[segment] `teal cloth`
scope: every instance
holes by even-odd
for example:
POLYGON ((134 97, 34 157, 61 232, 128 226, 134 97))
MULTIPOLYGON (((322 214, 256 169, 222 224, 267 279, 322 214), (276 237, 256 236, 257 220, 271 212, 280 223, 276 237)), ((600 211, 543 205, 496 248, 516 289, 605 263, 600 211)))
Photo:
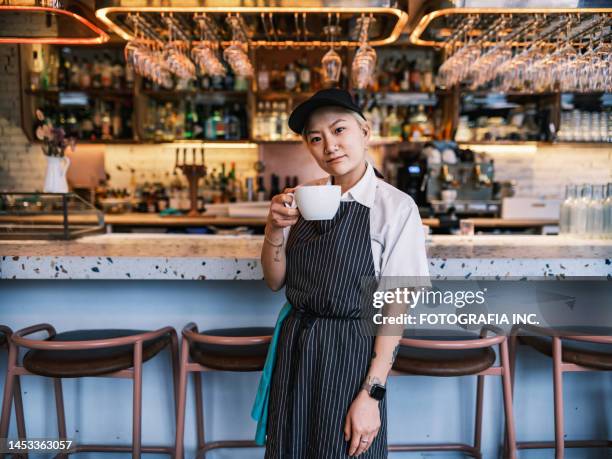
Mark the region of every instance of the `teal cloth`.
POLYGON ((260 380, 257 395, 254 402, 251 413, 252 420, 257 421, 257 425, 255 441, 257 445, 265 445, 269 398, 271 380, 275 362, 277 344, 282 324, 285 318, 291 310, 291 306, 287 301, 279 313, 272 338, 269 347, 265 363, 260 380))

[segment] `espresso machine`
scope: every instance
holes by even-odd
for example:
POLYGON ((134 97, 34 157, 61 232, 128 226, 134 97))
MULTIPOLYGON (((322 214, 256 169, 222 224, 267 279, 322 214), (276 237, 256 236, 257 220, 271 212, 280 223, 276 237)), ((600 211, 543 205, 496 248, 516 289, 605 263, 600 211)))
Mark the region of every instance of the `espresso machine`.
POLYGON ((397 168, 397 187, 412 196, 424 214, 435 216, 446 214, 450 211, 461 217, 493 217, 499 215, 500 202, 494 199, 494 161, 483 154, 476 154, 472 151, 459 149, 454 142, 432 142, 417 154, 400 155, 401 159, 397 168), (423 212, 424 208, 428 208, 429 212, 423 212))

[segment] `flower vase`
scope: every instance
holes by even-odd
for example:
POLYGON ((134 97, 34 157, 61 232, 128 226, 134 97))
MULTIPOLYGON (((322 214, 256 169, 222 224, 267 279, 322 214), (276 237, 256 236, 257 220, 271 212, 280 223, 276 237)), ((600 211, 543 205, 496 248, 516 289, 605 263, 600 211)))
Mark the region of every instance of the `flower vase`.
POLYGON ((70 165, 70 159, 65 156, 61 157, 55 156, 46 156, 47 160, 47 167, 44 188, 44 192, 53 193, 68 193, 68 186, 66 176, 67 171, 70 165))

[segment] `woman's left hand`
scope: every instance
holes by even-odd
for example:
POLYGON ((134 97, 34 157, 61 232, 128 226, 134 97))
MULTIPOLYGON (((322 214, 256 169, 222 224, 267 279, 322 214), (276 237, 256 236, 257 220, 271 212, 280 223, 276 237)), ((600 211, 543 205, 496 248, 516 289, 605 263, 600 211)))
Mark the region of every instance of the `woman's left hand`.
POLYGON ((379 406, 379 402, 371 397, 365 390, 360 390, 359 393, 352 403, 347 414, 344 427, 345 441, 350 442, 348 456, 358 456, 367 450, 371 445, 379 431, 381 424, 379 406))

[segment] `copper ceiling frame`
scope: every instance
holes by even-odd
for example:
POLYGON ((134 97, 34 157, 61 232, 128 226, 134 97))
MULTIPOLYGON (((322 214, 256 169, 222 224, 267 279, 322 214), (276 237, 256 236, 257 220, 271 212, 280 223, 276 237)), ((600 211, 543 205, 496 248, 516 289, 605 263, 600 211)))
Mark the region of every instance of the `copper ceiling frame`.
POLYGON ((0 5, 0 14, 4 11, 13 11, 27 13, 49 13, 66 16, 71 20, 77 21, 97 36, 89 38, 51 37, 38 37, 34 38, 20 37, 0 37, 0 44, 48 44, 71 45, 93 45, 105 43, 110 39, 109 35, 101 29, 85 18, 73 12, 60 8, 37 6, 22 6, 16 5, 12 6, 0 5))
MULTIPOLYGON (((466 16, 470 15, 487 14, 496 14, 500 15, 505 14, 569 14, 608 14, 612 15, 612 8, 447 8, 432 12, 423 16, 410 35, 409 42, 415 45, 442 48, 448 44, 444 41, 423 40, 421 37, 432 21, 443 16, 460 15, 466 16)), ((486 46, 495 44, 494 42, 486 42, 482 44, 486 46)), ((522 43, 516 43, 518 46, 522 43)))
MULTIPOLYGON (((384 14, 397 16, 397 21, 392 31, 386 38, 369 41, 370 46, 383 46, 394 42, 398 39, 408 20, 408 14, 398 8, 384 7, 353 8, 347 7, 303 7, 299 8, 291 7, 133 7, 112 6, 96 9, 96 17, 112 31, 124 39, 129 40, 134 39, 133 35, 114 22, 110 16, 114 13, 169 13, 176 12, 185 13, 248 14, 272 14, 276 13, 293 14, 356 14, 379 15, 384 14)), ((297 41, 289 40, 279 41, 251 40, 248 45, 255 47, 318 47, 329 46, 329 42, 317 40, 309 41, 297 41)), ((346 40, 334 40, 334 46, 341 47, 357 47, 360 43, 346 40)), ((221 44, 225 46, 230 44, 230 41, 222 41, 221 44)))

